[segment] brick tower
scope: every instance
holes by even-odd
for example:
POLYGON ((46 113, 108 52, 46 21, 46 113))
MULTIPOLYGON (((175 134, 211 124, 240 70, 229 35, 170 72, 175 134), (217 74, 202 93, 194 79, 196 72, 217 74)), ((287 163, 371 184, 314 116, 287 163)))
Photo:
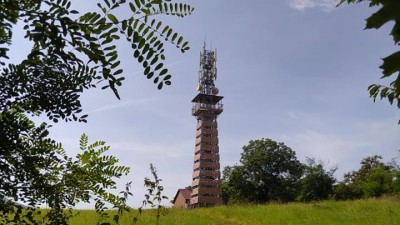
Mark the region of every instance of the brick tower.
POLYGON ((193 104, 192 115, 196 117, 197 123, 194 163, 193 170, 192 189, 190 201, 190 208, 203 207, 216 205, 222 203, 220 181, 220 163, 218 139, 218 132, 217 119, 218 115, 222 113, 223 107, 221 101, 223 97, 218 95, 219 91, 215 86, 214 82, 217 78, 216 59, 216 50, 206 50, 205 44, 203 50, 200 54, 200 66, 197 89, 198 93, 196 97, 192 100, 193 104))

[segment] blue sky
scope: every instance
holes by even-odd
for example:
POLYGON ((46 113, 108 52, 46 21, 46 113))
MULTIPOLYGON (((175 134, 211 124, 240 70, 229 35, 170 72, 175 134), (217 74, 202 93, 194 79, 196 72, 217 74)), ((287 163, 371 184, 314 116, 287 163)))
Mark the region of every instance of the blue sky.
MULTIPOLYGON (((199 67, 199 54, 205 40, 208 47, 216 48, 218 52, 217 66, 218 74, 217 86, 224 97, 224 111, 218 119, 219 127, 221 167, 238 164, 243 146, 253 139, 270 138, 285 144, 295 150, 299 159, 304 163, 306 157, 314 157, 339 168, 335 175, 340 179, 345 172, 357 169, 362 158, 374 154, 383 155, 385 162, 400 155, 399 125, 400 111, 385 101, 373 103, 368 94, 367 87, 373 83, 388 83, 380 78, 380 59, 397 49, 389 35, 390 27, 386 26, 379 30, 363 30, 366 17, 374 11, 365 4, 341 6, 335 9, 336 1, 326 0, 284 0, 276 1, 256 0, 248 1, 215 0, 211 1, 188 1, 195 9, 194 14, 186 18, 163 17, 172 27, 190 42, 191 50, 183 55, 173 46, 167 47, 167 63, 173 76, 171 86, 158 91, 155 85, 142 75, 142 67, 135 62, 128 48, 121 46, 120 52, 126 80, 120 90, 122 100, 118 101, 109 90, 89 90, 82 95, 83 110, 89 114, 89 123, 57 123, 51 128, 52 137, 61 142, 69 154, 73 155, 79 152, 79 136, 83 133, 88 134, 90 141, 105 140, 111 147, 110 153, 120 158, 120 163, 131 167, 131 175, 119 181, 120 189, 126 181, 133 180, 134 199, 129 203, 138 207, 144 193, 143 178, 151 175, 148 169, 151 162, 157 167, 166 189, 164 193, 172 198, 178 188, 188 186, 191 182, 196 120, 191 114, 191 100, 196 94, 197 75, 199 67)), ((74 6, 82 12, 89 7, 89 3, 76 2, 74 6)), ((18 55, 24 49, 15 50, 18 55)))

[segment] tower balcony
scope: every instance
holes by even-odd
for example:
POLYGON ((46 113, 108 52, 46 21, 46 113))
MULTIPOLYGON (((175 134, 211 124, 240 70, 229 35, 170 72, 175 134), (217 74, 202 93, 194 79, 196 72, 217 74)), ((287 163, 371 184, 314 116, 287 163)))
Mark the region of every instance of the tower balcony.
POLYGON ((215 145, 214 146, 208 145, 198 145, 196 146, 195 147, 195 153, 201 150, 205 150, 210 151, 219 152, 219 146, 215 145))
POLYGON ((194 161, 201 160, 199 161, 203 161, 200 163, 210 162, 219 161, 220 157, 219 158, 219 154, 198 154, 194 156, 194 161))
POLYGON ((197 116, 201 114, 211 114, 216 116, 222 113, 223 109, 223 104, 218 102, 219 103, 214 104, 198 103, 194 103, 192 110, 192 115, 197 116))
POLYGON ((213 121, 208 121, 198 120, 197 125, 197 127, 195 128, 200 129, 201 127, 201 130, 215 130, 219 127, 218 126, 217 122, 213 121))
POLYGON ((194 170, 201 167, 219 168, 220 168, 220 163, 218 162, 195 162, 193 166, 193 170, 194 170))
POLYGON ((205 176, 216 177, 214 178, 219 178, 221 175, 220 171, 205 170, 199 169, 201 170, 197 170, 193 172, 193 177, 205 176))
POLYGON ((200 138, 196 138, 195 143, 196 146, 200 144, 207 145, 218 145, 219 141, 218 142, 218 137, 198 137, 200 138))
POLYGON ((198 129, 196 132, 196 137, 201 135, 203 134, 210 135, 214 137, 217 137, 218 135, 218 130, 216 129, 198 129))
MULTIPOLYGON (((211 186, 209 185, 214 186, 218 186, 219 188, 220 184, 219 176, 218 175, 218 179, 194 179, 192 182, 192 187, 195 187, 200 185, 211 186)), ((198 192, 198 189, 197 191, 195 190, 199 188, 193 188, 193 192, 194 191, 198 192)))

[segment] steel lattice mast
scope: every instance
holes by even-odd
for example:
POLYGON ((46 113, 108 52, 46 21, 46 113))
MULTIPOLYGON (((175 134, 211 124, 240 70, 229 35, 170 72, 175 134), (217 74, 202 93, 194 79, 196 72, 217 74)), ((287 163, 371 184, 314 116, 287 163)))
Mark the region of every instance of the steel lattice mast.
POLYGON ((218 139, 218 130, 217 119, 218 115, 222 113, 223 107, 221 101, 223 97, 218 95, 219 91, 214 82, 217 78, 216 59, 216 50, 207 50, 204 44, 203 50, 200 54, 200 66, 197 90, 199 92, 196 97, 192 100, 193 104, 192 115, 196 117, 197 123, 194 163, 193 170, 192 189, 190 203, 191 208, 216 205, 222 203, 220 178, 221 174, 220 169, 220 161, 218 139))

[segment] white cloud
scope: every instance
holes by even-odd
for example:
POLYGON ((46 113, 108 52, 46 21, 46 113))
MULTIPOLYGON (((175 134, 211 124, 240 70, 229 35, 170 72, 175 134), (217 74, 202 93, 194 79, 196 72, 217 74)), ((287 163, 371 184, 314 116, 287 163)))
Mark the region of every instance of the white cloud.
POLYGON ((290 7, 302 11, 306 9, 307 8, 314 8, 318 7, 323 9, 325 11, 329 11, 333 10, 338 3, 338 0, 290 0, 289 3, 290 7))
POLYGON ((145 99, 135 100, 126 101, 122 101, 115 104, 103 106, 95 109, 90 110, 85 113, 89 114, 96 113, 111 110, 121 108, 133 105, 138 105, 147 103, 159 100, 161 98, 149 98, 145 99))
POLYGON ((331 129, 315 128, 300 130, 291 135, 285 135, 282 140, 295 151, 301 162, 307 157, 315 157, 333 165, 337 165, 339 169, 335 175, 340 179, 345 172, 357 169, 362 158, 376 154, 383 156, 385 162, 389 161, 394 157, 398 156, 398 134, 399 128, 393 125, 392 121, 389 120, 385 121, 370 121, 362 124, 342 125, 342 131, 336 131, 331 129))

